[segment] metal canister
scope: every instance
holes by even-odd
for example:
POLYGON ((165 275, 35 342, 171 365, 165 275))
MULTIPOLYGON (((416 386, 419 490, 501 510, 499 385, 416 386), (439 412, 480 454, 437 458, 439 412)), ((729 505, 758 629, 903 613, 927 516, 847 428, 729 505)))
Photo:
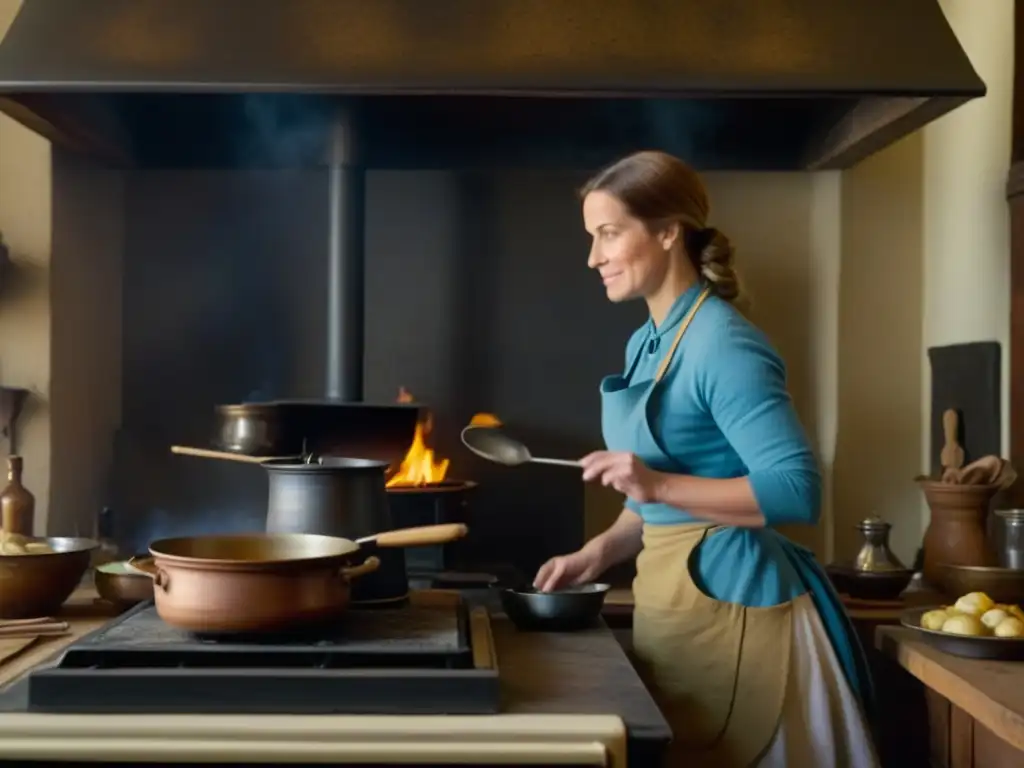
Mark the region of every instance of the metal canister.
POLYGON ((907 570, 904 566, 890 549, 889 542, 889 535, 892 525, 876 516, 871 516, 861 521, 856 527, 863 537, 863 544, 854 561, 855 570, 867 573, 878 573, 907 570))
POLYGON ((1003 544, 999 554, 1001 567, 1016 569, 1024 569, 1024 509, 1013 509, 1011 510, 1000 510, 995 513, 1003 520, 1003 544))

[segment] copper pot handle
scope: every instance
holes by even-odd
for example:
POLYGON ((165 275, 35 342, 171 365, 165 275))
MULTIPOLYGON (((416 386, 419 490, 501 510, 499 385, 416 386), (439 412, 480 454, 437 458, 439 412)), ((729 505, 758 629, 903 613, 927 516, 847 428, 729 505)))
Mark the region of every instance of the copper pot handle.
POLYGON ((346 581, 350 581, 354 579, 376 571, 380 566, 380 559, 374 556, 370 556, 362 564, 354 566, 346 567, 340 569, 340 574, 346 581))
POLYGON ((448 543, 463 538, 468 533, 468 527, 461 523, 427 525, 384 532, 358 539, 358 544, 372 543, 379 547, 386 548, 409 547, 448 543))
POLYGON ((153 558, 141 558, 133 557, 127 561, 126 565, 128 569, 149 577, 153 580, 154 586, 167 591, 170 581, 168 574, 156 566, 153 558))

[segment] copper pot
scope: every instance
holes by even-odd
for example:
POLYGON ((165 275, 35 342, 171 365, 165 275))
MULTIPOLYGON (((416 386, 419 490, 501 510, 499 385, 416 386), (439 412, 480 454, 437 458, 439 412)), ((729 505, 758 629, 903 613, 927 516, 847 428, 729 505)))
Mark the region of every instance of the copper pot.
POLYGON ((358 565, 351 564, 365 547, 406 547, 450 542, 467 534, 466 525, 450 524, 395 530, 354 540, 313 534, 249 534, 172 538, 150 544, 151 562, 138 558, 128 561, 133 568, 153 578, 155 606, 160 618, 170 625, 200 634, 237 633, 274 633, 309 628, 340 617, 351 602, 351 580, 376 570, 381 563, 376 556, 368 556, 358 565))
POLYGON ((150 548, 152 561, 133 559, 130 565, 153 578, 156 611, 164 622, 181 629, 200 634, 285 632, 314 626, 341 616, 350 604, 351 580, 378 569, 379 559, 371 556, 358 565, 348 565, 361 546, 352 540, 305 534, 252 534, 168 539, 155 542, 150 548))

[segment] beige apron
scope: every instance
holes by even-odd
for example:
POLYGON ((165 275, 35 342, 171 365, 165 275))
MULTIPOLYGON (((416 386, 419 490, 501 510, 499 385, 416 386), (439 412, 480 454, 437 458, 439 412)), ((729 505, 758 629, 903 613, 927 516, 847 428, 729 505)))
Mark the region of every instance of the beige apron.
MULTIPOLYGON (((792 630, 791 603, 761 609, 717 601, 701 592, 691 576, 690 557, 706 537, 715 534, 717 526, 698 522, 675 525, 645 525, 634 585, 634 647, 641 672, 675 734, 666 765, 741 768, 754 765, 770 745, 780 723, 789 671, 792 630)), ((703 293, 681 324, 666 357, 658 368, 654 384, 663 377, 682 337, 704 299, 703 293)))

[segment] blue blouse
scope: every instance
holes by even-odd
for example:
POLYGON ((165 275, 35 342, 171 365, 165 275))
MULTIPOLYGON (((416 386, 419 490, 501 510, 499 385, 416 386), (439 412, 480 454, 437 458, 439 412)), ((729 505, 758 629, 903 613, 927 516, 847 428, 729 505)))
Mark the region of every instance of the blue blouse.
MULTIPOLYGON (((648 399, 646 416, 651 433, 668 460, 665 466, 652 466, 655 470, 711 478, 747 477, 767 524, 762 528, 725 527, 708 537, 693 554, 692 575, 698 586, 713 599, 755 607, 778 605, 810 593, 850 684, 871 714, 871 686, 865 657, 840 600, 813 554, 771 529, 779 523, 817 523, 821 507, 821 477, 815 457, 786 388, 784 364, 763 333, 726 302, 710 295, 694 316, 662 380, 648 399)), ((626 372, 632 385, 652 380, 682 321, 703 288, 699 284, 680 296, 659 328, 650 320, 634 333, 627 345, 626 372), (630 376, 628 367, 638 360, 630 376)), ((641 504, 629 499, 626 506, 641 515, 647 525, 668 525, 696 520, 689 512, 662 504, 641 504)))
MULTIPOLYGON (((652 469, 711 478, 747 477, 768 527, 783 523, 816 523, 820 514, 821 478, 812 449, 797 416, 786 387, 784 364, 763 333, 728 303, 710 295, 694 316, 662 381, 649 398, 647 417, 653 436, 672 463, 652 469)), ((708 538, 697 553, 695 578, 702 589, 716 599, 752 606, 767 606, 794 600, 808 589, 785 550, 783 539, 769 530, 729 527, 708 538)), ((626 371, 639 353, 630 383, 652 380, 680 325, 703 287, 697 284, 679 297, 659 328, 650 318, 627 342, 626 371)), ((685 511, 661 504, 641 504, 629 499, 625 505, 642 516, 646 524, 659 525, 687 522, 697 519, 685 511)))

